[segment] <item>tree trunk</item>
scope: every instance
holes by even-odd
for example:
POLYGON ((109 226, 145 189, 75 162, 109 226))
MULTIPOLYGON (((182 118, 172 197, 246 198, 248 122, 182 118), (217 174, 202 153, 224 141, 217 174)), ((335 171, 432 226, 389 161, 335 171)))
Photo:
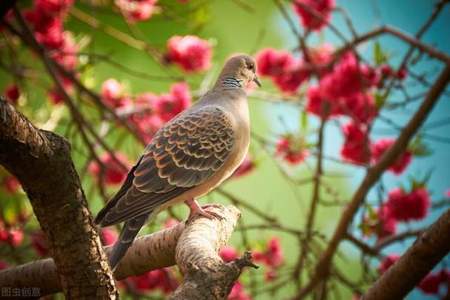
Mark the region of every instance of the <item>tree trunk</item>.
POLYGON ((116 299, 118 294, 115 285, 114 280, 101 245, 100 239, 87 206, 87 202, 78 176, 71 159, 69 143, 62 137, 53 133, 37 129, 21 114, 12 106, 0 98, 0 163, 20 181, 31 202, 35 214, 43 230, 47 235, 51 253, 57 268, 59 281, 67 299, 116 299))

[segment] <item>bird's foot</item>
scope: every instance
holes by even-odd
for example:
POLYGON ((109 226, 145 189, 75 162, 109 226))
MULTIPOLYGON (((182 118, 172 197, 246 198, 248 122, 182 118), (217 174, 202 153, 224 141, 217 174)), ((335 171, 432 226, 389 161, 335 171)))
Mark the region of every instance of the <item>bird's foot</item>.
POLYGON ((195 199, 191 199, 184 202, 190 209, 190 213, 188 218, 188 222, 196 216, 199 215, 209 219, 213 219, 215 218, 221 220, 223 219, 223 216, 215 212, 205 210, 209 207, 218 207, 218 205, 211 204, 201 207, 195 199))

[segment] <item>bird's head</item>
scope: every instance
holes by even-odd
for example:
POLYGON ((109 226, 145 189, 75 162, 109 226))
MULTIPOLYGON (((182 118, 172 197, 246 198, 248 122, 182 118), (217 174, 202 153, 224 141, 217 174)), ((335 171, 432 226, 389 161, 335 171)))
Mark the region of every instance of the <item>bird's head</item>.
POLYGON ((242 54, 233 56, 227 60, 223 68, 216 85, 226 88, 241 87, 248 87, 251 82, 255 82, 258 86, 262 86, 256 74, 256 63, 254 59, 248 55, 242 54))

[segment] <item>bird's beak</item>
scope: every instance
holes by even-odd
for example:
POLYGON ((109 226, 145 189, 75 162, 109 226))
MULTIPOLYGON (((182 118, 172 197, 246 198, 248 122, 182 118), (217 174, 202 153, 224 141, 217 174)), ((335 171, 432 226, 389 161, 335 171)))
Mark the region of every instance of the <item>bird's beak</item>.
POLYGON ((253 80, 260 88, 262 86, 261 83, 256 75, 255 75, 253 79, 253 80))

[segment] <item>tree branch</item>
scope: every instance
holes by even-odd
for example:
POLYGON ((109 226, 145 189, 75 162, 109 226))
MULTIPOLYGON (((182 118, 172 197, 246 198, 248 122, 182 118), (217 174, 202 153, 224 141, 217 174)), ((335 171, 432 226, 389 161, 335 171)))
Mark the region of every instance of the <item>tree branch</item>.
MULTIPOLYGON (((185 275, 184 282, 173 295, 173 299, 209 299, 212 290, 224 292, 225 298, 243 268, 248 265, 252 265, 248 256, 231 263, 224 263, 217 253, 220 248, 225 245, 232 233, 239 217, 240 213, 234 206, 222 207, 207 208, 223 216, 223 220, 211 220, 203 218, 198 218, 192 221, 187 225, 183 222, 173 227, 136 239, 118 266, 114 274, 115 280, 121 280, 130 276, 139 275, 149 271, 170 266, 177 264, 185 275), (199 298, 191 294, 191 287, 197 285, 196 291, 199 298), (202 291, 198 286, 206 286, 202 291), (217 278, 223 279, 219 282, 217 278), (202 272, 207 272, 201 276, 202 272)), ((26 287, 35 286, 39 287, 42 295, 47 295, 61 291, 61 286, 58 281, 56 267, 52 258, 48 258, 0 271, 0 286, 26 287)), ((106 247, 105 252, 109 255, 112 247, 106 247)))
POLYGON ((66 298, 117 299, 117 290, 91 216, 81 184, 71 159, 69 143, 63 138, 53 133, 37 129, 20 113, 3 99, 0 99, 0 163, 20 181, 29 198, 42 229, 47 235, 53 258, 58 269, 58 279, 65 294, 66 298))
POLYGON ((387 299, 403 299, 421 280, 425 276, 432 270, 435 265, 449 253, 450 249, 450 208, 440 218, 418 237, 415 242, 399 260, 382 275, 368 291, 363 298, 364 300, 387 299))

